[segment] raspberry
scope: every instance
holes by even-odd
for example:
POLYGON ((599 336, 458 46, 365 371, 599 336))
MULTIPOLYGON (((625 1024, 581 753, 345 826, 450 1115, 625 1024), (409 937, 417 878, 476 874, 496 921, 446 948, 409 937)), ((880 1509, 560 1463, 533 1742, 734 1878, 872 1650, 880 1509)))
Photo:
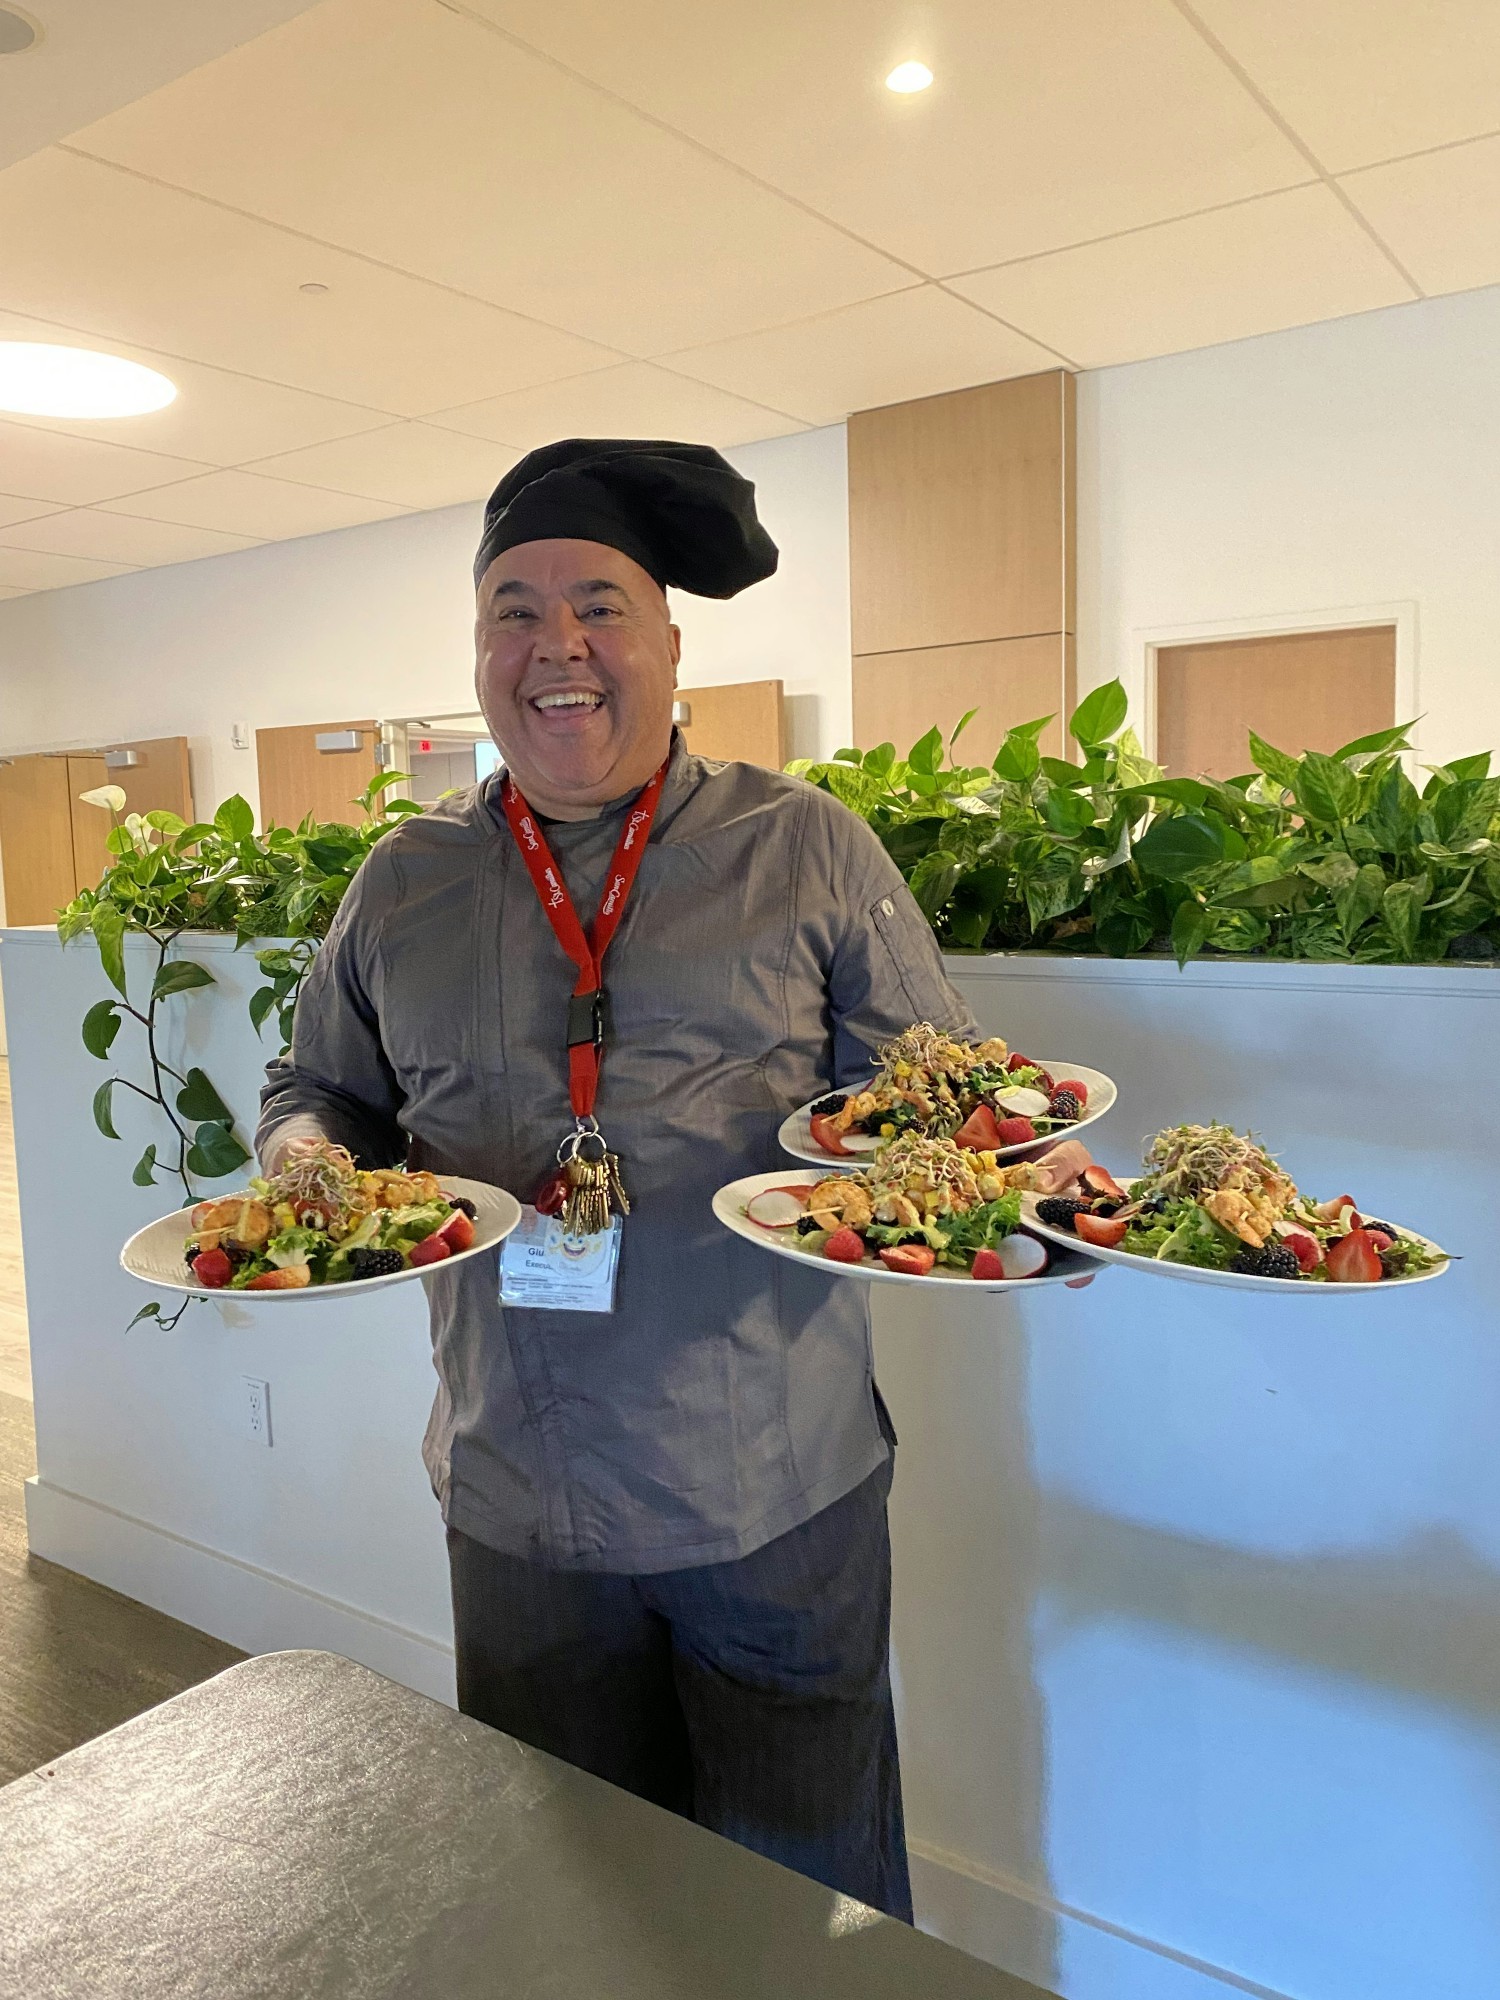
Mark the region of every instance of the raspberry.
POLYGON ((1007 1147, 1029 1143, 1036 1138, 1035 1128, 1030 1119, 1018 1116, 1005 1118, 997 1122, 997 1130, 1000 1146, 1007 1147))
POLYGON ((825 1258, 850 1264, 862 1263, 865 1252, 863 1242, 854 1230, 843 1225, 831 1234, 821 1250, 825 1258))

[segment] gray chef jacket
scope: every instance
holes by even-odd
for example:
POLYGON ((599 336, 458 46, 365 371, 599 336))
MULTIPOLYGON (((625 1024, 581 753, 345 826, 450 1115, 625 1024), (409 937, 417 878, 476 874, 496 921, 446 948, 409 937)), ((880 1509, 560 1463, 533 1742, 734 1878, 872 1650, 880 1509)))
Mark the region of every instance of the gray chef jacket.
MULTIPOLYGON (((888 1455, 875 1411, 866 1286, 768 1255, 715 1222, 710 1197, 726 1181, 786 1165, 775 1136, 781 1119, 828 1084, 865 1075, 872 1048, 917 1020, 972 1034, 973 1019, 946 979, 931 931, 877 838, 842 805, 803 781, 754 766, 699 760, 679 740, 633 894, 604 964, 609 1026, 596 1116, 622 1162, 634 1210, 624 1225, 616 1309, 611 1315, 500 1307, 495 1253, 428 1279, 438 1388, 423 1454, 447 1523, 473 1539, 549 1565, 641 1574, 740 1558, 844 1496, 888 1455)), ((486 1180, 529 1200, 570 1127, 564 1028, 575 973, 542 912, 499 805, 499 775, 392 831, 364 862, 304 985, 290 1056, 269 1065, 258 1145, 321 1132, 370 1165, 399 1163, 486 1180)), ((549 824, 547 835, 583 921, 591 919, 628 800, 587 821, 549 824)))

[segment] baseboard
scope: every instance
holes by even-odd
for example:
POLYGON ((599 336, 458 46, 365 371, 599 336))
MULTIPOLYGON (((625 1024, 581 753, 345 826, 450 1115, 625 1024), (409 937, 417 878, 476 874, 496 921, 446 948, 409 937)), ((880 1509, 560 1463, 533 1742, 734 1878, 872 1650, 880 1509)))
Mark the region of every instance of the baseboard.
POLYGON ((28 1536, 32 1552, 250 1653, 306 1648, 338 1653, 434 1699, 454 1703, 454 1665, 452 1647, 316 1592, 290 1580, 63 1489, 34 1476, 25 1483, 28 1536))
POLYGON ((1234 1995, 1253 1996, 1253 2000, 1290 2000, 1287 1995, 1052 1898, 1028 1884, 985 1869, 963 1857, 915 1839, 910 1843, 911 1875, 919 1928, 1065 2000, 1115 2000, 1127 1993, 1134 2000, 1231 2000, 1234 1995))

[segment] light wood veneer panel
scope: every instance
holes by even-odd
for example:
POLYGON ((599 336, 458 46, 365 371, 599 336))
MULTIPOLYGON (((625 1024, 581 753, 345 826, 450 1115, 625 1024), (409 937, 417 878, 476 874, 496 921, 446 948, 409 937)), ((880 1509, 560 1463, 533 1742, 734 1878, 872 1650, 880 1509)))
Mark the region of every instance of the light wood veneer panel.
POLYGON ((354 801, 377 772, 376 752, 380 741, 378 724, 371 719, 256 730, 261 828, 278 824, 296 826, 308 812, 321 821, 355 822, 361 817, 354 801), (319 752, 314 739, 321 733, 358 731, 361 745, 356 751, 319 752))
POLYGON ((853 649, 859 655, 1074 630, 1073 491, 1074 383, 1065 371, 1052 371, 853 415, 848 425, 853 649))
POLYGON ((136 766, 108 771, 108 780, 119 784, 126 794, 128 812, 143 813, 154 810, 172 811, 191 824, 195 819, 187 737, 177 736, 161 739, 148 739, 110 745, 111 749, 134 750, 142 760, 136 766))
POLYGON ((853 704, 855 739, 862 749, 890 740, 902 756, 935 723, 947 735, 970 708, 979 710, 960 740, 959 761, 990 762, 1007 728, 1048 713, 1057 717, 1041 735, 1043 754, 1065 756, 1064 716, 1074 704, 1074 641, 1072 635, 1057 632, 1025 638, 858 656, 853 661, 853 704))
MULTIPOLYGON (((71 806, 68 775, 69 759, 63 756, 34 755, 19 757, 0 766, 0 859, 3 863, 7 922, 15 926, 52 923, 58 910, 75 895, 71 806)), ((105 833, 109 823, 101 813, 105 833)))
POLYGON ((1157 758, 1172 775, 1228 778, 1251 770, 1246 734, 1252 729, 1267 742, 1296 755, 1308 749, 1331 753, 1350 740, 1395 724, 1395 627, 1382 625, 1163 647, 1156 654, 1157 758))
POLYGON ((743 761, 779 770, 787 760, 783 682, 777 679, 733 684, 678 688, 679 698, 690 705, 691 721, 682 727, 685 740, 694 754, 716 760, 743 761))
POLYGON ((108 770, 102 752, 77 752, 65 757, 70 815, 74 892, 97 888, 114 859, 107 846, 107 838, 114 824, 114 818, 102 807, 81 802, 81 794, 112 782, 116 775, 108 770))

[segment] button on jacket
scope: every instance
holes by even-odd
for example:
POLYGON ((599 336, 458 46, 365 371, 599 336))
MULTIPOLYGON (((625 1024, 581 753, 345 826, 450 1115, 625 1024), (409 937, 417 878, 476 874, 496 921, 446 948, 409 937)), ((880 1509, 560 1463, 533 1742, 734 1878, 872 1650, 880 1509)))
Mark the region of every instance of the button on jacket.
MULTIPOLYGON (((800 780, 745 764, 705 763, 676 742, 655 824, 626 913, 605 960, 607 1038, 596 1116, 621 1162, 634 1211, 625 1223, 614 1313, 501 1308, 495 1254, 429 1278, 438 1388, 423 1453, 447 1523, 480 1542, 547 1564, 642 1573, 736 1559, 804 1521, 861 1482, 888 1454, 875 1414, 865 1285, 771 1256, 725 1231, 711 1216, 711 1195, 727 1180, 791 1164, 776 1143, 780 1120, 827 1085, 864 1076, 872 1049, 916 1020, 971 1034, 975 1023, 946 979, 930 929, 875 835, 839 803, 800 780)), ((576 973, 543 914, 500 807, 498 775, 384 837, 360 869, 299 999, 292 1054, 269 1067, 258 1143, 321 1132, 370 1165, 400 1162, 498 1183, 529 1200, 572 1122, 566 1087, 565 1018, 576 973)), ((549 824, 546 833, 583 922, 591 920, 628 800, 588 821, 549 824)))

